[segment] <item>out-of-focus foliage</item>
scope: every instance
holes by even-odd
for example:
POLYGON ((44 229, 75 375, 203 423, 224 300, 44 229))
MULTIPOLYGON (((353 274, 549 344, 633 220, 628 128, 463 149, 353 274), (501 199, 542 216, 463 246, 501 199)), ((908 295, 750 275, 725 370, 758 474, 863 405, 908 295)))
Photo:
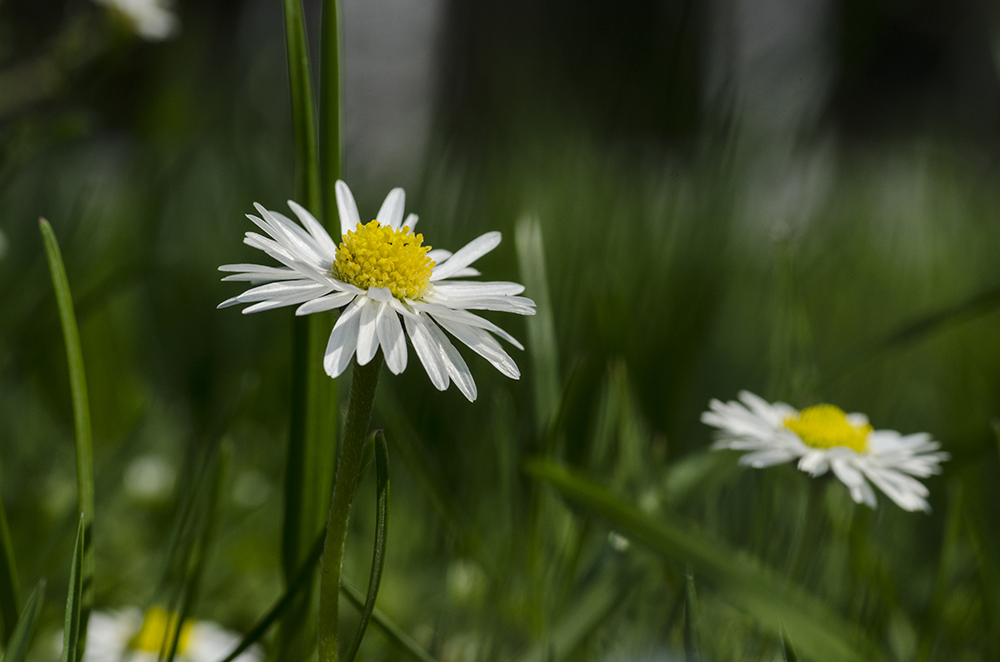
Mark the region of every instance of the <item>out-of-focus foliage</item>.
MULTIPOLYGON (((694 604, 702 660, 774 660, 786 653, 779 622, 731 597, 725 581, 693 573, 698 601, 689 600, 686 560, 631 535, 622 525, 521 472, 529 457, 572 467, 648 520, 733 549, 858 630, 857 651, 890 660, 974 660, 1000 657, 1000 455, 991 422, 1000 412, 999 172, 995 145, 981 133, 958 137, 930 122, 872 137, 820 122, 811 134, 770 141, 743 130, 734 107, 701 109, 689 22, 708 17, 669 13, 662 25, 686 35, 676 51, 641 51, 621 60, 607 43, 593 49, 595 59, 551 64, 537 39, 515 60, 509 34, 486 29, 480 9, 446 8, 440 122, 405 184, 427 244, 454 249, 486 230, 501 229, 506 241, 476 266, 492 280, 525 281, 534 300, 550 302, 549 319, 503 321, 529 347, 516 356, 523 378, 512 383, 469 354, 481 395, 476 403, 433 389, 415 361, 401 377, 382 375, 373 423, 388 439, 392 482, 385 568, 375 615, 357 659, 397 659, 399 647, 376 626, 387 617, 438 660, 656 659, 684 655, 688 605, 694 604), (932 515, 905 513, 883 497, 876 511, 854 504, 840 482, 811 479, 793 467, 741 470, 731 454, 713 454, 699 415, 712 397, 730 399, 743 388, 802 407, 822 401, 867 414, 876 428, 930 432, 953 457, 930 481, 932 515), (644 68, 621 79, 632 103, 620 115, 600 84, 636 61, 644 68), (642 89, 673 70, 677 102, 642 89), (566 79, 566 91, 534 85, 566 79), (484 31, 471 58, 467 39, 484 31), (458 80, 478 84, 464 97, 458 80)), ((72 408, 58 313, 37 228, 38 216, 49 219, 60 242, 77 311, 92 412, 95 470, 95 606, 108 609, 167 600, 189 576, 176 567, 185 518, 223 441, 233 448, 200 578, 194 614, 246 631, 281 592, 282 473, 289 422, 291 311, 249 315, 215 308, 234 288, 219 282, 217 265, 258 259, 241 241, 254 200, 278 210, 293 191, 293 154, 280 2, 180 3, 180 34, 162 43, 144 43, 91 2, 4 1, 0 11, 0 479, 20 587, 51 579, 32 655, 53 659, 50 631, 61 627, 77 520, 72 408)), ((360 587, 369 573, 376 517, 375 470, 362 479, 347 545, 344 574, 360 587)), ((394 182, 371 174, 359 152, 347 152, 345 174, 363 209, 374 209, 394 182)), ((866 41, 847 62, 831 115, 857 112, 842 96, 862 87, 866 41)), ((612 46, 654 28, 628 14, 609 31, 612 46)), ((885 26, 874 19, 844 31, 876 40, 885 26)), ((349 640, 358 623, 345 605, 342 639, 349 640)), ((788 631, 800 660, 816 648, 788 631)), ((550 35, 555 52, 575 34, 568 29, 550 35)), ((585 39, 565 52, 587 52, 585 39)))

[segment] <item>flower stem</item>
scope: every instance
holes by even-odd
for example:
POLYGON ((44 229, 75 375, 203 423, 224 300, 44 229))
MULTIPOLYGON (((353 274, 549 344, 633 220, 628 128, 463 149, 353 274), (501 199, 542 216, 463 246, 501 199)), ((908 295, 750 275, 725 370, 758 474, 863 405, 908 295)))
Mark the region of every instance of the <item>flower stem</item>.
POLYGON ((318 644, 319 662, 338 662, 338 601, 342 561, 350 512, 357 489, 365 441, 383 357, 380 350, 367 365, 362 366, 355 364, 343 446, 339 460, 331 504, 322 561, 320 592, 318 644))

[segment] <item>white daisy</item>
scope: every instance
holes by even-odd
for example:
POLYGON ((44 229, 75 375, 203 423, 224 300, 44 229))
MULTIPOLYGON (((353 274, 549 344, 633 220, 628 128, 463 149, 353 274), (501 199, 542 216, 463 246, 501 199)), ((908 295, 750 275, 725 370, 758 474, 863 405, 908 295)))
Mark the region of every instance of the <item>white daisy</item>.
POLYGON ((937 451, 940 446, 926 433, 903 435, 893 430, 874 430, 864 414, 848 414, 835 406, 822 404, 799 411, 784 403, 769 403, 748 391, 739 393, 740 402, 711 400, 709 411, 702 413, 702 422, 720 429, 719 438, 712 448, 752 451, 740 458, 740 464, 761 468, 797 459, 799 468, 815 477, 830 469, 848 487, 854 501, 874 507, 877 499, 869 481, 905 510, 930 512, 927 487, 913 477, 925 478, 941 472, 940 463, 950 458, 949 453, 937 451))
POLYGON ((244 243, 264 251, 285 266, 275 267, 246 264, 223 265, 219 270, 234 273, 222 280, 248 281, 257 286, 222 303, 219 308, 249 302, 244 314, 297 304, 297 315, 343 308, 330 336, 324 358, 325 372, 333 378, 342 374, 355 354, 360 365, 368 364, 381 346, 387 367, 395 374, 401 373, 407 365, 406 334, 436 389, 444 391, 452 380, 471 402, 477 397, 476 386, 468 366, 443 331, 447 331, 511 379, 521 376, 515 363, 493 336, 496 335, 522 350, 521 344, 493 323, 468 311, 485 310, 534 315, 534 301, 519 295, 525 288, 514 282, 475 282, 451 280, 480 274, 469 265, 501 243, 500 232, 487 232, 455 253, 422 245, 423 237, 413 232, 418 217, 411 213, 403 223, 405 192, 399 187, 389 192, 374 221, 362 225, 354 198, 345 182, 336 182, 336 194, 341 227, 339 247, 309 212, 293 201, 287 202, 305 229, 283 215, 254 204, 260 216, 247 215, 267 236, 248 231, 244 243))
POLYGON ((123 16, 139 36, 148 41, 162 41, 175 35, 179 28, 179 20, 172 10, 172 0, 94 0, 95 3, 104 5, 123 16))
MULTIPOLYGON (((86 647, 82 662, 157 662, 166 637, 172 636, 177 622, 176 615, 154 605, 144 613, 133 607, 118 611, 92 613, 89 620, 86 647)), ((175 659, 181 662, 217 662, 227 656, 243 640, 240 635, 209 621, 188 621, 182 626, 175 659)), ((253 645, 236 658, 234 662, 261 662, 265 657, 259 645, 253 645)), ((59 633, 55 641, 57 653, 61 655, 63 634, 59 633)))

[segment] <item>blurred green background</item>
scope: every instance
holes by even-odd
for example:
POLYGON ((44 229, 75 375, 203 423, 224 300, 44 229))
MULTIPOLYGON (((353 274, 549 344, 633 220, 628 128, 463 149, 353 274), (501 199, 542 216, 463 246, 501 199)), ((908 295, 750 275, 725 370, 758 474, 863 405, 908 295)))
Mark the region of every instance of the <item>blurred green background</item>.
MULTIPOLYGON (((403 184, 427 243, 453 250, 490 228, 503 231, 505 242, 477 265, 486 279, 523 281, 553 327, 493 316, 527 345, 514 383, 470 355, 480 397, 471 405, 454 389, 439 394, 414 362, 401 377, 383 376, 372 426, 385 428, 392 466, 388 559, 378 606, 441 662, 514 659, 683 660, 685 564, 618 535, 615 523, 570 503, 520 471, 524 459, 543 455, 574 466, 650 518, 692 530, 758 559, 862 631, 872 660, 992 660, 1000 658, 1000 466, 993 422, 1000 404, 1000 223, 1000 14, 990 2, 725 0, 368 2, 344 0, 344 176, 369 217, 391 187, 403 184), (906 513, 882 496, 875 511, 854 504, 838 481, 813 481, 790 465, 759 471, 738 468, 734 455, 709 453, 710 431, 698 421, 710 398, 732 399, 742 388, 801 407, 824 401, 867 414, 876 428, 930 432, 953 457, 929 482, 933 514, 906 513), (519 219, 537 219, 543 245, 527 231, 515 242, 519 219)), ((141 607, 161 598, 171 527, 213 447, 231 439, 233 463, 196 615, 245 632, 279 595, 283 465, 289 425, 291 310, 245 316, 215 306, 240 290, 219 282, 218 265, 262 258, 241 242, 253 201, 281 211, 293 190, 293 151, 281 9, 278 0, 177 2, 171 34, 151 39, 120 11, 83 0, 1 0, 0 22, 0 483, 23 588, 50 577, 46 622, 59 628, 75 525, 73 430, 64 349, 36 219, 49 218, 61 243, 79 319, 93 414, 97 492, 95 541, 97 608, 141 607)), ((729 600, 726 586, 697 574, 701 656, 707 660, 780 660, 776 623, 729 600)), ((344 574, 360 583, 367 576, 374 525, 374 475, 365 477, 352 520, 344 574)), ((372 627, 359 655, 373 661, 401 656, 379 630, 372 627)), ((304 3, 313 32, 320 7, 304 3)), ((40 636, 33 655, 51 654, 40 636)))

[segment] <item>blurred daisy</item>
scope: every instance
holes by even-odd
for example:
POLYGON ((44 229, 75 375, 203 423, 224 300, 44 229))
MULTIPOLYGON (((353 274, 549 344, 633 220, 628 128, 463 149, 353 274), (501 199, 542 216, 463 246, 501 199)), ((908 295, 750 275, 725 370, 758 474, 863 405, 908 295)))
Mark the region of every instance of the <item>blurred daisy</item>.
POLYGON ((913 477, 924 478, 941 472, 939 464, 950 457, 925 433, 903 435, 893 430, 874 430, 864 415, 855 413, 849 414, 832 405, 822 404, 799 411, 784 403, 768 403, 754 394, 744 391, 739 394, 740 402, 711 400, 710 409, 702 414, 701 421, 719 429, 719 439, 712 448, 751 451, 740 458, 740 465, 762 468, 798 459, 798 468, 816 477, 830 470, 849 488, 853 500, 873 507, 877 504, 870 481, 904 510, 929 512, 928 489, 913 477))
POLYGON ((179 22, 172 10, 172 2, 168 0, 94 0, 95 3, 103 5, 124 17, 140 37, 148 41, 162 41, 176 34, 179 28, 179 22))
MULTIPOLYGON (((172 636, 177 623, 176 616, 154 605, 144 614, 135 608, 112 612, 93 612, 90 618, 83 662, 156 662, 168 636, 172 636)), ((226 657, 243 639, 239 634, 226 630, 214 623, 206 621, 188 621, 182 627, 177 646, 176 659, 185 662, 216 662, 226 657)), ((258 645, 254 645, 235 659, 235 662, 260 662, 264 659, 263 651, 258 645)), ((61 632, 56 643, 61 655, 62 637, 61 632)))
POLYGON ((362 225, 354 198, 345 182, 337 181, 336 194, 341 227, 339 246, 309 212, 293 201, 288 203, 304 228, 283 215, 254 204, 260 216, 247 216, 269 236, 248 232, 244 241, 285 265, 281 267, 241 264, 223 265, 221 271, 236 272, 222 280, 248 281, 257 286, 222 303, 220 308, 249 302, 244 314, 297 304, 297 315, 343 308, 330 336, 324 359, 325 372, 332 377, 341 375, 355 355, 360 366, 369 363, 381 346, 387 367, 397 375, 408 365, 404 329, 433 385, 443 392, 452 380, 471 402, 478 394, 469 367, 443 331, 447 331, 510 378, 518 379, 520 374, 516 364, 496 340, 494 334, 522 350, 521 344, 493 323, 468 311, 473 310, 505 311, 523 315, 535 314, 534 301, 519 295, 525 288, 514 282, 473 282, 451 280, 480 274, 469 265, 501 243, 500 232, 487 232, 455 253, 422 245, 423 237, 413 232, 418 216, 411 214, 403 221, 405 194, 400 187, 389 192, 374 221, 362 225))

